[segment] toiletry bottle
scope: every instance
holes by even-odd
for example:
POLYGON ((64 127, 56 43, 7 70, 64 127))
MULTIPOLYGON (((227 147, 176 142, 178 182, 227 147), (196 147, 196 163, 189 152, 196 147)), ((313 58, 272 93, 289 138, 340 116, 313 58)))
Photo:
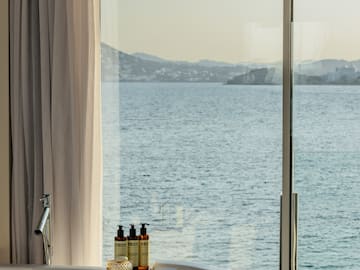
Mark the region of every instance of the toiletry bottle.
POLYGON ((114 246, 114 259, 116 260, 120 260, 123 256, 127 257, 128 255, 128 242, 126 237, 124 237, 123 225, 122 227, 120 224, 117 232, 117 236, 115 237, 114 246))
POLYGON ((130 224, 131 227, 129 232, 128 241, 128 258, 131 263, 132 263, 133 267, 134 270, 136 270, 138 269, 139 257, 139 239, 137 235, 136 234, 136 230, 134 225, 132 224, 130 224))
POLYGON ((141 233, 139 237, 139 265, 138 269, 141 270, 148 270, 149 268, 149 235, 147 234, 146 225, 150 225, 149 224, 143 223, 140 231, 141 233))

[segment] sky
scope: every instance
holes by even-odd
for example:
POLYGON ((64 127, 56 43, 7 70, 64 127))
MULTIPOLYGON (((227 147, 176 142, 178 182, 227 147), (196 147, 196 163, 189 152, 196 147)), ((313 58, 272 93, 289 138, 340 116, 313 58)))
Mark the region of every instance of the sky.
MULTIPOLYGON (((277 62, 282 60, 282 8, 283 0, 102 0, 102 24, 101 29, 102 41, 118 49, 128 53, 141 52, 154 55, 171 60, 196 61, 203 59, 207 59, 232 63, 245 62, 277 62)), ((294 54, 295 60, 313 60, 333 58, 351 60, 360 59, 360 0, 294 0, 294 54)))

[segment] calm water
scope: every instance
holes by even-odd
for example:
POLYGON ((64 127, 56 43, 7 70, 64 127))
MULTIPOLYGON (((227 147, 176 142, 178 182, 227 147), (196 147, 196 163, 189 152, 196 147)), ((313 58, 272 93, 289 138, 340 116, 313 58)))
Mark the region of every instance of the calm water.
MULTIPOLYGON (((281 155, 282 99, 280 86, 226 86, 219 84, 195 83, 103 83, 104 205, 104 259, 113 257, 113 239, 118 224, 148 222, 151 241, 151 261, 162 260, 176 260, 194 262, 230 269, 278 269, 279 253, 279 198, 281 190, 281 155)), ((302 86, 295 89, 295 168, 296 190, 299 194, 299 269, 357 269, 360 264, 360 160, 360 88, 352 86, 302 86)))

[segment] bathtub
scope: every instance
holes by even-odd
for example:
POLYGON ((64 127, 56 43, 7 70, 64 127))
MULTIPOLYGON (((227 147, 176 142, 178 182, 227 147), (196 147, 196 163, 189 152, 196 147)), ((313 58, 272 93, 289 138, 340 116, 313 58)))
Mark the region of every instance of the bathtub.
MULTIPOLYGON (((105 267, 92 267, 82 266, 84 267, 78 266, 59 266, 37 265, 0 265, 0 270, 105 270, 105 267)), ((209 267, 205 267, 198 265, 190 263, 186 263, 169 261, 159 261, 154 263, 150 270, 214 270, 209 267)))
POLYGON ((78 266, 58 266, 38 265, 17 265, 13 264, 15 265, 0 265, 0 270, 105 270, 105 267, 98 267, 78 266))
POLYGON ((214 270, 214 268, 202 266, 198 264, 191 263, 187 263, 170 261, 157 261, 159 262, 155 262, 151 270, 214 270))

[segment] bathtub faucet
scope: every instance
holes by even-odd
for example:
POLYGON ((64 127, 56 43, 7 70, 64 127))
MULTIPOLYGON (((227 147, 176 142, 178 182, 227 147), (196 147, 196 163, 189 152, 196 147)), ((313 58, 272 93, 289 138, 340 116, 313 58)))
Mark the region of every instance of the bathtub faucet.
POLYGON ((51 264, 52 251, 51 240, 51 227, 50 200, 50 194, 43 194, 42 198, 39 200, 42 202, 43 206, 43 211, 38 225, 35 231, 35 234, 39 235, 40 234, 42 235, 44 252, 45 260, 46 264, 49 265, 51 264))

